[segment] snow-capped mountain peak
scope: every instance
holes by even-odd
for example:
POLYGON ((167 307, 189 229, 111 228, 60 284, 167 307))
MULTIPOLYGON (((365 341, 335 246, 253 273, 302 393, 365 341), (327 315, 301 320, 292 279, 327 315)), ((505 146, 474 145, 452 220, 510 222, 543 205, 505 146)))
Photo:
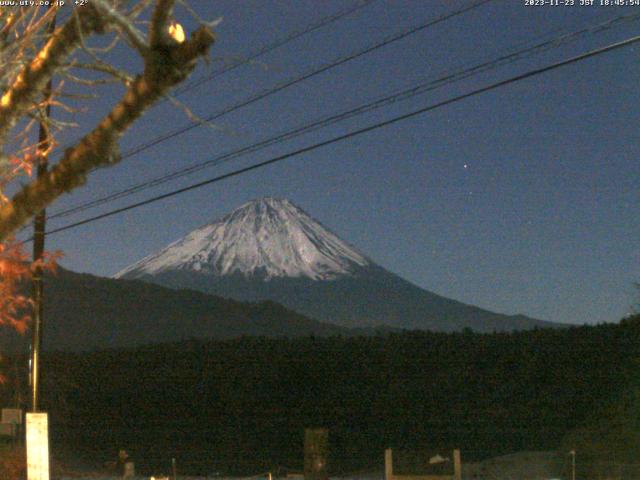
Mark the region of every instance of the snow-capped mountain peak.
POLYGON ((277 277, 306 277, 315 280, 327 280, 354 273, 357 269, 372 264, 369 260, 288 200, 268 197, 245 203, 220 220, 197 229, 157 253, 151 255, 117 273, 115 278, 132 278, 179 270, 222 276, 238 274, 269 279, 277 277))

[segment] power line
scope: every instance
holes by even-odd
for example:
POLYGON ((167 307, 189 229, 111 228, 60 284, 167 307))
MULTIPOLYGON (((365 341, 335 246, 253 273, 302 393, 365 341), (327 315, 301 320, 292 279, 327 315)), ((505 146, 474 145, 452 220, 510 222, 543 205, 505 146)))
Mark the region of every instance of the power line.
MULTIPOLYGON (((261 100, 292 86, 307 80, 315 76, 395 42, 442 22, 446 21, 494 0, 480 0, 474 3, 426 22, 390 36, 375 44, 343 57, 323 66, 315 68, 299 77, 294 78, 272 88, 208 116, 202 121, 210 122, 222 116, 261 100)), ((120 159, 124 160, 156 145, 187 132, 202 125, 202 122, 194 122, 165 134, 158 136, 123 153, 120 159)), ((59 216, 68 214, 65 212, 58 215, 59 216)))
POLYGON ((139 192, 165 183, 209 167, 217 165, 248 153, 252 153, 272 145, 280 143, 310 132, 396 102, 403 101, 483 72, 512 63, 526 57, 567 43, 576 39, 581 35, 598 31, 609 28, 623 21, 638 20, 640 14, 620 16, 606 21, 574 32, 564 34, 520 50, 502 55, 496 59, 486 61, 463 70, 447 74, 439 78, 377 99, 349 110, 337 114, 333 114, 259 142, 155 178, 85 203, 72 207, 49 216, 49 219, 59 218, 83 211, 139 192))
POLYGON ((52 230, 46 233, 49 235, 67 230, 146 205, 233 177, 318 149, 328 145, 340 142, 368 132, 374 131, 460 101, 520 81, 599 55, 628 46, 640 41, 640 36, 635 36, 623 41, 619 42, 543 67, 506 79, 472 91, 387 120, 290 152, 250 166, 239 169, 171 192, 156 196, 151 198, 61 227, 52 230))
MULTIPOLYGON (((305 35, 337 21, 375 2, 377 0, 358 0, 355 5, 339 11, 310 24, 304 28, 293 33, 272 43, 262 47, 248 57, 223 68, 212 73, 203 78, 194 81, 175 90, 174 95, 180 95, 220 76, 239 67, 247 64, 266 54, 271 52, 305 35)), ((79 138, 61 147, 62 152, 80 141, 79 138)), ((71 17, 70 13, 67 18, 71 17)))
MULTIPOLYGON (((203 120, 209 122, 218 118, 276 93, 301 82, 355 59, 435 25, 456 17, 481 6, 494 0, 479 0, 474 3, 426 22, 390 36, 375 44, 341 58, 323 66, 312 70, 308 73, 279 85, 273 88, 209 116, 203 120)), ((144 144, 137 146, 121 155, 120 160, 130 157, 169 139, 182 134, 203 124, 196 122, 158 137, 144 144)))
POLYGON ((195 88, 241 66, 245 65, 270 52, 292 41, 332 23, 373 3, 376 0, 360 0, 354 6, 341 10, 318 21, 309 25, 305 28, 276 41, 259 49, 254 53, 243 59, 208 75, 203 78, 194 81, 180 88, 176 89, 175 94, 179 95, 187 91, 195 88))
POLYGON ((127 158, 137 154, 151 147, 189 131, 202 125, 217 119, 224 115, 238 110, 290 87, 305 81, 316 76, 402 39, 479 7, 494 0, 480 0, 474 3, 421 24, 391 36, 373 45, 343 57, 323 66, 315 68, 308 72, 278 85, 204 118, 202 122, 195 122, 159 136, 122 154, 121 159, 127 158))

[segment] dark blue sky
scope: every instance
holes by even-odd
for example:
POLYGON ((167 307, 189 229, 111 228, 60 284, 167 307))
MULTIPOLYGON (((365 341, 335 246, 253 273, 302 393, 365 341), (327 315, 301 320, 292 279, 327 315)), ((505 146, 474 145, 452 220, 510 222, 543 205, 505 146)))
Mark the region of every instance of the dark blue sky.
MULTIPOLYGON (((547 320, 575 323, 618 321, 639 297, 632 284, 640 279, 640 79, 640 46, 632 46, 483 94, 394 125, 199 190, 49 237, 49 249, 63 249, 65 268, 107 276, 251 199, 268 195, 288 198, 377 262, 422 287, 442 295, 499 312, 520 313, 547 320)), ((50 213, 232 150, 395 91, 494 58, 530 42, 581 29, 621 15, 640 14, 640 7, 526 6, 524 0, 497 0, 361 57, 217 120, 218 131, 203 126, 92 176, 85 187, 54 205, 50 213)), ((179 97, 199 115, 206 116, 273 86, 471 2, 377 0, 357 12, 194 89, 179 97)), ((636 35, 640 29, 640 21, 631 21, 615 28, 582 36, 578 41, 326 128, 94 210, 50 222, 52 228, 254 163, 440 101, 510 76, 636 35)), ((285 0, 217 1, 192 0, 193 7, 205 18, 223 17, 210 66, 197 70, 196 79, 337 11, 354 4, 350 1, 285 0)), ((123 140, 122 150, 189 122, 182 112, 167 103, 150 111, 123 140)), ((102 96, 87 115, 77 117, 86 128, 115 96, 102 96)), ((135 71, 134 57, 119 50, 112 54, 116 62, 135 71)))

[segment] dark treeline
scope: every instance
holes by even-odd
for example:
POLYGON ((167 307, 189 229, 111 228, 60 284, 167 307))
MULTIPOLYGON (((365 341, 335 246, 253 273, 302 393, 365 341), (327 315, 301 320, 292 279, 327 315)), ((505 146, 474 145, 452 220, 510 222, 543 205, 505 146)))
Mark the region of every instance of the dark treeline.
POLYGON ((460 447, 466 461, 522 450, 552 450, 564 445, 572 432, 587 425, 599 408, 624 397, 635 388, 640 348, 640 319, 636 317, 620 324, 495 334, 406 332, 378 336, 281 339, 249 337, 223 341, 192 341, 127 349, 74 354, 64 353, 48 354, 44 364, 44 403, 51 416, 53 445, 65 445, 86 458, 109 461, 120 446, 131 451, 142 471, 169 465, 174 456, 184 473, 257 473, 283 467, 298 469, 302 466, 303 428, 320 425, 330 428, 331 464, 334 473, 382 467, 384 448, 460 447))

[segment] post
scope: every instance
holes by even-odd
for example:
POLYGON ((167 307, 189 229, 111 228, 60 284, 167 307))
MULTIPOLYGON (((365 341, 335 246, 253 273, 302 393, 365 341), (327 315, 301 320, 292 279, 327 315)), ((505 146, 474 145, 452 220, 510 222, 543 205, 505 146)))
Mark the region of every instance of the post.
MULTIPOLYGON (((32 288, 33 311, 31 357, 31 412, 38 412, 40 369, 40 354, 42 342, 43 302, 43 270, 41 266, 36 266, 33 273, 32 288)), ((44 113, 44 118, 40 120, 37 150, 38 155, 37 174, 38 178, 42 177, 47 171, 48 165, 48 152, 51 145, 47 122, 51 112, 52 80, 50 79, 43 92, 44 101, 47 102, 44 113)), ((36 214, 34 220, 33 251, 33 262, 42 260, 44 249, 46 217, 46 213, 44 209, 36 214)), ((55 29, 56 18, 55 13, 47 28, 47 38, 51 36, 55 29)), ((52 1, 49 8, 54 8, 52 1)))
POLYGON ((174 458, 172 458, 172 466, 173 480, 176 480, 177 476, 176 469, 176 459, 174 458))
POLYGON ((393 458, 392 449, 389 448, 385 450, 385 480, 393 480, 393 458))
POLYGON ((305 429, 304 448, 304 476, 305 480, 328 480, 327 466, 328 448, 328 430, 324 428, 305 429))
MULTIPOLYGON (((43 272, 41 266, 36 266, 33 273, 32 284, 33 315, 32 326, 31 365, 31 412, 38 412, 40 369, 40 354, 42 342, 43 304, 42 298, 43 296, 43 272)), ((34 263, 42 258, 44 247, 44 215, 41 211, 36 217, 34 224, 34 236, 33 257, 34 263)))
MULTIPOLYGON (((37 264, 33 272, 32 293, 33 307, 31 361, 30 377, 31 381, 31 412, 26 415, 26 446, 27 476, 28 480, 49 480, 49 458, 48 417, 46 413, 38 413, 38 403, 40 372, 40 353, 42 342, 43 298, 43 269, 37 264)), ((47 121, 51 112, 52 80, 50 79, 44 89, 43 96, 46 103, 44 117, 40 120, 37 153, 38 162, 37 167, 37 177, 43 176, 47 170, 49 148, 51 144, 47 121)), ((42 259, 44 250, 45 222, 46 211, 42 210, 36 214, 34 221, 33 259, 36 263, 42 259)), ((46 29, 47 39, 51 36, 55 30, 56 16, 55 12, 46 29)), ((48 9, 55 8, 52 1, 48 9)))
POLYGON ((135 465, 133 461, 127 461, 124 465, 124 474, 123 478, 128 479, 126 478, 131 478, 135 477, 135 465))
POLYGON ((453 453, 454 469, 454 476, 455 480, 461 480, 462 476, 461 461, 461 457, 460 450, 458 449, 454 449, 453 453))
POLYGON ((571 455, 572 461, 572 480, 575 480, 576 476, 576 454, 575 450, 572 450, 568 453, 571 455))

